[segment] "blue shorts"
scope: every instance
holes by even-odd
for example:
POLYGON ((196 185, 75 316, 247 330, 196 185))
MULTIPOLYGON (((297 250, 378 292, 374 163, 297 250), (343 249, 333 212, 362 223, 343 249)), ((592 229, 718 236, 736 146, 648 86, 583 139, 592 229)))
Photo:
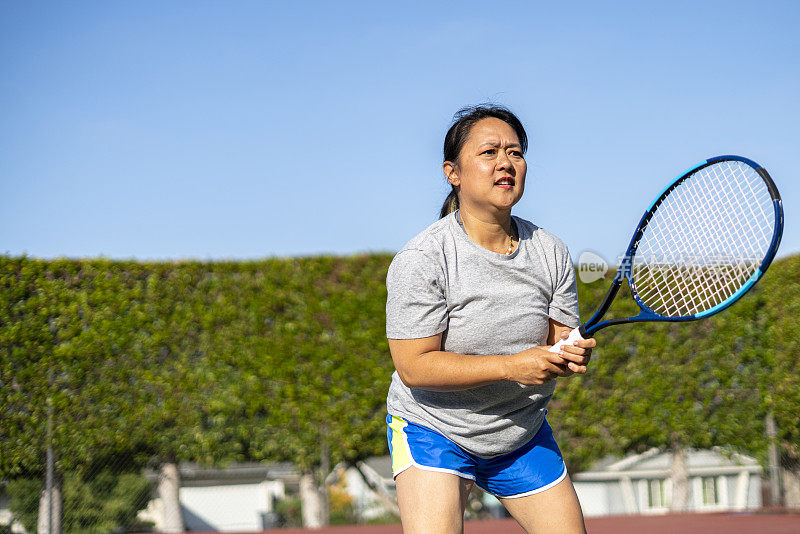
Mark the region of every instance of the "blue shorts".
POLYGON ((437 432, 394 416, 387 415, 388 438, 392 463, 392 469, 394 477, 412 465, 420 469, 454 474, 463 478, 473 480, 478 486, 497 497, 516 498, 538 493, 556 485, 566 477, 567 471, 560 451, 554 439, 552 429, 545 419, 537 434, 528 443, 516 450, 501 456, 487 459, 469 454, 454 443, 437 432))

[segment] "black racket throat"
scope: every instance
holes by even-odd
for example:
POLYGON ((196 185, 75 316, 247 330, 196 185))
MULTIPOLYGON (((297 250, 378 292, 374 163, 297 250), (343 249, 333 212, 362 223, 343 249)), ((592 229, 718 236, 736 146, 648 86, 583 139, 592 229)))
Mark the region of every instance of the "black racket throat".
POLYGON ((586 338, 590 337, 596 332, 608 326, 618 324, 622 324, 630 321, 627 319, 614 319, 600 323, 600 321, 610 307, 618 292, 621 287, 623 278, 618 275, 614 279, 611 285, 599 307, 588 321, 579 326, 579 332, 582 338, 586 338))
MULTIPOLYGON (((602 318, 610 308, 622 285, 623 280, 627 280, 627 277, 621 274, 622 269, 619 270, 604 298, 598 308, 589 320, 578 327, 581 337, 586 338, 591 337, 597 332, 607 327, 638 322, 657 322, 662 320, 645 314, 629 317, 611 319, 602 321, 602 318)), ((630 291, 630 282, 627 283, 630 291)), ((674 321, 683 319, 671 319, 674 321)))

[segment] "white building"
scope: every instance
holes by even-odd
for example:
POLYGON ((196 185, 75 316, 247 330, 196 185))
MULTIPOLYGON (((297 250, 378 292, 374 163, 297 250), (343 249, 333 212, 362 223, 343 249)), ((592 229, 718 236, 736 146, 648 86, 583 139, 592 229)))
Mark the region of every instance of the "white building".
MULTIPOLYGON (((235 464, 223 469, 203 469, 194 464, 182 463, 179 467, 181 482, 179 496, 184 523, 187 530, 233 532, 262 531, 267 528, 275 527, 274 503, 284 498, 287 484, 296 488, 298 476, 291 464, 235 464)), ((156 496, 139 515, 141 519, 154 522, 156 530, 162 530, 164 509, 160 499, 156 496)), ((156 473, 147 473, 155 481, 156 473)))
MULTIPOLYGON (((644 453, 616 460, 599 461, 591 470, 571 475, 585 516, 632 514, 665 513, 670 509, 672 493, 670 474, 672 463, 672 453, 657 449, 652 449, 644 453)), ((687 511, 737 511, 761 508, 761 468, 755 459, 737 454, 727 455, 715 450, 687 450, 687 462, 689 482, 689 491, 687 511)))

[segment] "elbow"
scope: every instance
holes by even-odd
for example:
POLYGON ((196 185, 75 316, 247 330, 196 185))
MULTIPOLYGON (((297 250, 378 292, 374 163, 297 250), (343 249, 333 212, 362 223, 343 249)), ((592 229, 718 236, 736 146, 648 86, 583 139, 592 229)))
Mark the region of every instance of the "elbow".
POLYGON ((420 365, 419 360, 408 362, 405 365, 395 366, 399 377, 403 384, 408 388, 425 389, 436 384, 435 379, 431 374, 431 369, 427 369, 426 366, 420 365))
POLYGON ((411 388, 418 388, 422 385, 419 381, 417 376, 413 373, 406 369, 397 368, 397 372, 399 377, 401 381, 406 387, 411 388))

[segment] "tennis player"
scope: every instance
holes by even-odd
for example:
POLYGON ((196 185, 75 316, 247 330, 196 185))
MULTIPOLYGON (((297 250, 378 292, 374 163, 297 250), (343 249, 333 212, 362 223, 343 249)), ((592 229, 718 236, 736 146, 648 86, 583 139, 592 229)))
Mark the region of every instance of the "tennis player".
POLYGON ((459 110, 445 137, 443 172, 452 189, 442 209, 441 218, 407 243, 392 261, 387 278, 387 335, 395 368, 388 396, 388 436, 404 533, 461 532, 467 497, 474 483, 496 496, 528 533, 585 533, 582 511, 545 413, 557 378, 585 372, 595 340, 581 340, 555 354, 546 350, 579 324, 576 284, 572 261, 564 242, 533 223, 511 215, 512 208, 522 197, 525 185, 527 136, 519 119, 504 107, 484 105, 459 110))

